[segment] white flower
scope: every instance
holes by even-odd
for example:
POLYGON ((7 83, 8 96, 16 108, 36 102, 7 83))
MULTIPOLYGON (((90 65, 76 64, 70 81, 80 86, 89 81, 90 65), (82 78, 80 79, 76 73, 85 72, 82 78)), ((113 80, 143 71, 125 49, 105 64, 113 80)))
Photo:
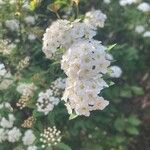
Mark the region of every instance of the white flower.
POLYGON ((30 34, 29 33, 28 38, 30 41, 34 41, 36 39, 36 35, 34 34, 30 34))
POLYGON ((20 131, 17 127, 13 127, 12 129, 8 131, 8 141, 13 143, 19 141, 19 140, 21 136, 22 135, 20 131))
POLYGON ((112 0, 103 0, 104 3, 109 4, 111 1, 112 0))
POLYGON ((5 68, 4 64, 0 63, 0 76, 4 76, 7 72, 5 68))
POLYGON ((130 4, 136 3, 139 1, 137 0, 120 0, 119 3, 121 6, 132 5, 130 4))
POLYGON ((142 2, 142 3, 138 5, 137 9, 143 12, 149 12, 150 10, 150 4, 146 2, 142 2))
POLYGON ((8 119, 4 118, 6 117, 2 117, 1 121, 0 119, 0 126, 2 126, 4 128, 9 128, 13 127, 13 126, 15 119, 15 118, 13 114, 9 114, 8 117, 8 119))
POLYGON ((37 146, 28 146, 27 150, 37 150, 37 146))
POLYGON ((150 31, 146 31, 143 35, 143 37, 150 37, 150 31))
POLYGON ((8 88, 13 82, 13 80, 11 78, 12 76, 10 72, 7 72, 3 79, 0 83, 0 90, 4 90, 8 88))
POLYGON ((7 55, 11 53, 12 51, 16 46, 14 43, 9 44, 9 40, 8 39, 6 40, 0 40, 0 53, 4 54, 2 55, 7 55))
POLYGON ((32 25, 36 24, 35 23, 35 17, 31 16, 28 16, 24 18, 24 20, 27 24, 32 25))
POLYGON ((53 91, 51 89, 47 89, 49 90, 46 90, 46 92, 43 92, 39 93, 39 97, 37 101, 37 105, 36 103, 37 107, 37 111, 42 112, 46 115, 51 111, 53 110, 55 104, 56 106, 59 102, 59 99, 58 98, 53 96, 53 91))
POLYGON ((34 134, 33 135, 33 131, 29 129, 29 130, 26 131, 22 139, 24 145, 32 145, 34 142, 36 138, 34 134))
POLYGON ((93 28, 100 27, 104 27, 104 26, 105 21, 107 18, 108 17, 99 10, 94 10, 87 12, 85 15, 85 17, 84 22, 88 25, 93 28))
POLYGON ((0 143, 1 143, 7 139, 7 130, 6 130, 2 128, 0 128, 0 143))
MULTIPOLYGON (((0 0, 0 5, 4 5, 4 4, 7 3, 2 0, 0 0)), ((2 6, 0 6, 0 7, 1 7, 2 6)))
POLYGON ((110 65, 110 61, 106 59, 106 51, 105 53, 106 48, 101 43, 101 42, 93 40, 87 41, 89 40, 82 40, 84 41, 80 41, 72 45, 64 55, 63 55, 61 64, 61 68, 63 69, 67 76, 72 77, 70 78, 79 77, 83 78, 88 77, 90 77, 96 75, 98 74, 96 73, 106 73, 109 65, 110 65))
POLYGON ((122 71, 120 67, 118 66, 111 66, 110 68, 111 72, 110 73, 110 77, 114 78, 118 78, 122 75, 122 71))
POLYGON ((72 112, 73 109, 75 111, 77 115, 83 115, 88 116, 90 115, 90 111, 95 110, 102 110, 109 104, 108 101, 104 100, 101 96, 101 99, 98 95, 103 88, 108 87, 108 86, 104 80, 102 79, 100 75, 97 76, 97 77, 86 80, 87 79, 74 79, 76 80, 70 79, 68 77, 67 81, 66 90, 65 90, 63 98, 62 98, 66 103, 67 108, 69 113, 73 113, 72 112))
POLYGON ((140 34, 140 33, 144 32, 145 28, 143 27, 145 26, 140 25, 136 26, 135 31, 135 32, 140 34))
POLYGON ((54 22, 53 22, 51 26, 48 28, 47 28, 43 38, 43 51, 46 55, 47 58, 51 58, 57 50, 61 45, 62 41, 64 44, 64 41, 68 41, 70 37, 68 35, 67 37, 70 27, 70 22, 66 20, 58 20, 54 22))
POLYGON ((17 88, 17 90, 20 94, 30 96, 32 96, 34 92, 37 88, 33 83, 20 83, 17 88))
POLYGON ((10 0, 9 3, 11 4, 15 4, 16 2, 16 0, 10 0))
POLYGON ((106 54, 106 59, 112 61, 114 60, 113 55, 109 53, 106 54))
POLYGON ((5 24, 7 28, 9 28, 11 31, 15 31, 19 29, 19 24, 18 20, 14 19, 15 20, 6 20, 5 24))
POLYGON ((47 58, 53 58, 57 52, 59 48, 62 48, 66 50, 74 43, 84 37, 84 38, 89 39, 95 36, 96 32, 91 29, 85 24, 80 22, 80 20, 75 20, 74 22, 70 22, 66 20, 58 20, 53 23, 52 24, 49 28, 47 28, 43 38, 43 51, 45 54, 47 58))

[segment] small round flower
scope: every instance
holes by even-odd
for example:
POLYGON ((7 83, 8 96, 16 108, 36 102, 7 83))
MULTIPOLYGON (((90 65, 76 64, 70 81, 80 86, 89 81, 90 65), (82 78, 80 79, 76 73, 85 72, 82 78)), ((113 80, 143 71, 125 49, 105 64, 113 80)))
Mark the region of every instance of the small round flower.
POLYGON ((145 30, 144 26, 140 25, 138 25, 137 27, 136 25, 135 32, 140 34, 141 33, 145 31, 145 30))
POLYGON ((8 117, 8 119, 7 119, 4 117, 3 116, 0 120, 0 126, 4 128, 12 128, 15 120, 15 118, 13 114, 9 114, 8 117))
POLYGON ((20 131, 17 127, 13 127, 12 129, 8 131, 8 141, 13 143, 19 141, 19 140, 21 136, 22 135, 20 131))
POLYGON ((122 71, 120 67, 118 66, 111 66, 110 68, 111 72, 110 73, 110 77, 114 78, 118 78, 122 75, 122 71))
POLYGON ((61 137, 61 132, 59 130, 58 131, 54 125, 53 127, 49 127, 43 130, 45 131, 42 133, 41 132, 40 139, 40 140, 42 144, 42 148, 46 148, 44 147, 49 146, 57 145, 61 140, 62 136, 61 137))
POLYGON ((19 24, 18 20, 14 20, 16 19, 12 20, 6 20, 5 25, 6 27, 12 31, 15 31, 19 29, 19 24))
POLYGON ((138 5, 137 9, 143 12, 149 12, 150 10, 150 4, 146 2, 142 2, 142 3, 138 5))
POLYGON ((38 147, 33 145, 32 146, 28 146, 27 150, 37 150, 38 147))
POLYGON ((35 23, 35 17, 31 16, 28 16, 24 18, 24 20, 27 24, 32 25, 36 24, 35 23))
POLYGON ((143 37, 150 37, 150 31, 146 31, 143 35, 143 37))
POLYGON ((36 138, 34 134, 33 135, 33 131, 29 129, 30 130, 27 130, 24 134, 23 138, 22 139, 24 145, 32 145, 34 142, 36 138))
POLYGON ((53 91, 50 89, 49 89, 47 90, 45 91, 47 92, 43 92, 39 93, 39 97, 37 101, 37 102, 36 106, 37 104, 37 111, 42 112, 46 115, 51 111, 53 110, 54 106, 58 104, 59 103, 59 99, 58 98, 53 96, 53 91))
POLYGON ((92 28, 101 27, 101 28, 104 27, 105 20, 107 19, 107 16, 99 10, 94 10, 87 12, 85 15, 85 19, 84 20, 85 24, 86 24, 92 28))

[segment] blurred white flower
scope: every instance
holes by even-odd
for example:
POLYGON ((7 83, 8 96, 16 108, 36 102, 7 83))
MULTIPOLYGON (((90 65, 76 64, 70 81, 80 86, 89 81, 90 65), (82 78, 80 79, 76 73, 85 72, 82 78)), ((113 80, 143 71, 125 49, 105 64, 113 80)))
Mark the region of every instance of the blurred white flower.
POLYGON ((10 72, 7 72, 4 77, 2 81, 0 83, 0 90, 4 90, 8 88, 13 82, 13 80, 11 78, 12 76, 10 72))
POLYGON ((139 1, 137 0, 120 0, 119 3, 121 6, 132 5, 130 4, 136 3, 139 1))
POLYGON ((12 31, 15 31, 19 29, 19 24, 18 20, 14 19, 10 20, 6 20, 5 22, 5 26, 12 31))
POLYGON ((104 27, 105 20, 107 19, 107 16, 99 10, 94 10, 87 12, 85 15, 84 23, 86 23, 88 25, 93 28, 100 27, 102 27, 100 28, 104 27))
POLYGON ((145 31, 145 30, 144 26, 140 25, 139 25, 135 27, 135 32, 140 34, 141 33, 145 31))
POLYGON ((150 31, 146 31, 143 35, 143 37, 150 37, 150 31))
POLYGON ((3 128, 0 128, 0 143, 1 143, 7 139, 7 130, 3 128))
POLYGON ((12 128, 12 129, 8 131, 8 141, 13 143, 19 141, 20 138, 22 134, 21 133, 19 128, 15 127, 12 128))
POLYGON ((31 33, 31 34, 28 35, 28 39, 31 41, 34 41, 36 39, 36 35, 31 33))
POLYGON ((28 146, 27 150, 37 150, 37 146, 36 146, 32 145, 34 146, 28 146))
POLYGON ((43 92, 39 93, 39 96, 36 104, 37 106, 37 111, 42 112, 46 115, 51 111, 53 110, 55 104, 56 106, 59 102, 59 99, 58 98, 53 96, 53 91, 50 89, 49 89, 47 90, 45 91, 47 92, 43 92))
POLYGON ((111 2, 111 0, 104 0, 102 1, 106 4, 110 4, 111 2))
POLYGON ((5 75, 7 72, 3 63, 0 63, 0 77, 5 75))
POLYGON ((64 90, 66 86, 66 78, 60 78, 62 77, 56 79, 56 80, 51 83, 50 89, 52 89, 55 96, 57 97, 61 97, 64 90))
POLYGON ((26 145, 32 145, 34 142, 36 138, 34 134, 33 135, 33 131, 29 129, 30 130, 27 130, 22 138, 23 144, 26 145))
POLYGON ((111 66, 110 68, 111 72, 110 73, 110 77, 115 78, 119 78, 122 74, 122 69, 118 66, 111 66))
POLYGON ((20 83, 17 88, 17 90, 20 94, 24 95, 31 96, 35 93, 33 92, 38 88, 32 83, 20 83))
POLYGON ((142 2, 142 3, 138 5, 137 9, 143 12, 149 12, 150 10, 150 4, 146 2, 142 2))
POLYGON ((28 16, 24 18, 24 20, 27 24, 32 25, 36 24, 35 23, 35 17, 31 16, 28 16))
MULTIPOLYGON (((5 2, 3 1, 5 0, 0 0, 0 5, 3 5, 7 2, 5 2)), ((2 6, 0 6, 0 7, 1 7, 2 6)))
POLYGON ((7 119, 4 117, 3 116, 0 120, 0 126, 4 128, 12 128, 15 120, 15 118, 13 114, 9 114, 8 117, 8 119, 7 119))

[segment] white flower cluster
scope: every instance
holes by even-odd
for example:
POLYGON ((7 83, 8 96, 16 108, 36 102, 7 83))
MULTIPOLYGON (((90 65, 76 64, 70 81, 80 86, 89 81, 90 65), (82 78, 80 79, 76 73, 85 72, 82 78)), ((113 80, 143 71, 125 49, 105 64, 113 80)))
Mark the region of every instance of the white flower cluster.
POLYGON ((44 132, 40 134, 40 141, 43 143, 42 148, 46 148, 46 146, 51 146, 56 145, 60 142, 62 137, 61 136, 60 134, 62 133, 58 130, 57 130, 55 126, 51 127, 49 127, 45 129, 44 128, 44 132))
POLYGON ((94 10, 87 13, 83 22, 80 21, 82 20, 78 20, 78 19, 73 22, 68 21, 66 20, 62 20, 60 19, 54 22, 50 27, 46 29, 46 33, 44 34, 43 41, 43 51, 46 55, 46 57, 52 59, 58 50, 59 49, 63 49, 67 50, 72 44, 82 39, 82 38, 86 39, 90 39, 94 37, 96 34, 95 28, 96 26, 101 27, 103 27, 106 19, 107 18, 105 14, 104 14, 99 10, 94 10))
POLYGON ((18 20, 14 19, 10 20, 6 20, 5 25, 6 27, 12 31, 15 31, 19 29, 19 24, 18 20))
POLYGON ((7 119, 4 117, 3 116, 0 120, 0 126, 4 128, 12 128, 15 120, 15 118, 13 114, 9 114, 8 117, 8 119, 7 119))
POLYGON ((136 3, 139 1, 137 0, 120 0, 119 3, 121 6, 132 5, 130 4, 136 3))
POLYGON ((143 37, 150 37, 150 31, 149 30, 145 31, 145 27, 143 25, 139 25, 135 27, 135 32, 139 34, 142 34, 143 32, 143 37))
POLYGON ((34 134, 33 135, 33 131, 29 129, 30 130, 27 130, 24 134, 24 135, 22 139, 24 145, 28 145, 28 146, 33 144, 36 138, 34 134))
POLYGON ((17 141, 19 141, 20 138, 22 134, 21 133, 19 128, 15 127, 12 128, 12 129, 8 131, 8 141, 13 143, 17 141))
POLYGON ((8 140, 8 141, 13 143, 19 141, 19 140, 21 136, 22 135, 20 131, 17 127, 13 127, 15 119, 14 115, 13 114, 9 114, 8 117, 8 119, 7 119, 4 117, 3 116, 0 120, 0 143, 2 143, 4 141, 8 140))
POLYGON ((143 32, 144 32, 145 29, 143 25, 139 25, 135 27, 135 32, 139 34, 143 32))
POLYGON ((150 31, 146 31, 145 33, 144 31, 143 37, 150 37, 150 31))
POLYGON ((140 3, 137 7, 137 9, 143 12, 150 12, 150 4, 146 2, 144 2, 140 3))
POLYGON ((99 109, 100 110, 104 109, 108 104, 108 101, 104 100, 103 98, 98 96, 98 95, 103 88, 108 86, 104 80, 102 78, 102 74, 103 74, 107 73, 108 69, 109 64, 110 66, 110 61, 106 59, 106 47, 105 47, 98 41, 96 41, 92 39, 93 40, 83 40, 73 44, 63 56, 61 64, 61 66, 64 71, 68 77, 67 82, 66 89, 63 98, 65 100, 67 108, 69 113, 73 112, 70 110, 74 110, 77 115, 83 115, 88 116, 90 115, 90 111, 99 109))
POLYGON ((12 76, 10 72, 6 70, 5 65, 2 63, 0 63, 0 90, 3 90, 8 88, 12 83, 13 82, 11 78, 12 76))
POLYGON ((33 145, 34 146, 28 146, 27 150, 37 150, 37 146, 33 145))
POLYGON ((53 110, 54 106, 58 104, 59 103, 59 99, 58 98, 53 96, 53 91, 51 89, 47 89, 49 90, 46 90, 46 92, 43 92, 39 93, 39 97, 38 97, 36 105, 37 105, 37 111, 42 112, 46 115, 51 111, 53 110))
POLYGON ((8 109, 9 111, 13 111, 13 109, 10 104, 11 103, 5 102, 4 102, 0 104, 0 110, 3 109, 8 109))
POLYGON ((16 45, 12 43, 10 45, 10 41, 7 39, 3 40, 0 40, 0 53, 2 53, 4 55, 9 55, 16 46, 16 45))
POLYGON ((52 89, 55 96, 60 97, 61 96, 63 91, 65 90, 66 84, 66 78, 60 78, 62 77, 58 78, 54 81, 51 83, 50 89, 52 89))
POLYGON ((38 88, 32 83, 20 83, 17 88, 17 91, 21 94, 27 96, 31 96, 35 93, 33 92, 38 88))
POLYGON ((48 58, 50 58, 57 52, 57 48, 64 48, 66 53, 62 56, 61 67, 64 71, 68 77, 67 80, 66 88, 64 93, 63 100, 65 100, 67 108, 69 113, 74 113, 74 112, 78 115, 83 115, 88 116, 90 115, 90 111, 99 109, 100 110, 104 109, 108 104, 109 102, 98 96, 98 95, 103 88, 108 87, 107 83, 101 77, 108 72, 108 68, 110 64, 110 60, 106 58, 107 53, 106 51, 106 47, 103 46, 100 41, 93 40, 93 38, 96 34, 96 27, 103 27, 106 19, 106 15, 99 10, 93 10, 86 13, 83 23, 79 20, 75 20, 74 22, 70 22, 66 20, 59 20, 54 23, 47 29, 43 39, 43 50, 48 58))
POLYGON ((76 41, 77 41, 83 37, 87 37, 87 38, 95 36, 96 32, 92 30, 86 25, 85 24, 80 22, 80 20, 76 20, 73 22, 72 22, 65 20, 58 20, 54 22, 50 27, 46 29, 46 33, 44 34, 43 41, 43 51, 46 55, 47 59, 48 58, 52 59, 58 50, 58 48, 67 49, 76 41))
POLYGON ((35 23, 35 17, 33 16, 28 16, 24 18, 24 21, 29 25, 34 25, 35 23))
POLYGON ((94 29, 98 27, 102 27, 100 28, 104 27, 105 20, 107 19, 107 16, 104 14, 99 10, 93 10, 88 12, 85 14, 85 16, 84 23, 91 27, 91 28, 95 28, 94 29))
POLYGON ((106 4, 110 4, 111 2, 111 0, 104 0, 102 1, 106 4))
POLYGON ((118 66, 112 66, 110 67, 110 71, 111 71, 109 75, 111 76, 109 77, 116 78, 120 78, 120 77, 122 74, 122 69, 118 66))

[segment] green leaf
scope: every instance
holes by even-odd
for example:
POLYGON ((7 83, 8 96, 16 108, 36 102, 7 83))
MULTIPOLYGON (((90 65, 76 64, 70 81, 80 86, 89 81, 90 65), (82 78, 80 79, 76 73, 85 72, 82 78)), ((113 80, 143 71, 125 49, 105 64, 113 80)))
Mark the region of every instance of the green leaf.
POLYGON ((131 87, 133 93, 136 95, 143 95, 144 93, 144 91, 142 87, 134 86, 131 87))
POLYGON ((130 90, 122 90, 120 94, 121 97, 126 98, 131 98, 132 96, 132 94, 130 90))
POLYGON ((124 131, 125 127, 125 120, 124 122, 125 118, 117 118, 114 124, 114 126, 116 129, 117 130, 121 132, 124 131))
POLYGON ((75 114, 71 114, 69 118, 69 120, 75 119, 75 118, 79 116, 75 114))
POLYGON ((140 125, 141 121, 136 117, 138 116, 132 115, 128 118, 128 121, 131 125, 136 126, 140 125))
POLYGON ((57 147, 62 149, 63 150, 72 150, 69 146, 63 143, 59 143, 57 146, 57 147))
POLYGON ((129 134, 134 135, 138 135, 139 133, 138 129, 135 127, 129 127, 127 128, 126 129, 126 130, 129 134))
POLYGON ((117 44, 112 44, 114 45, 111 45, 108 47, 108 51, 112 50, 117 44))

